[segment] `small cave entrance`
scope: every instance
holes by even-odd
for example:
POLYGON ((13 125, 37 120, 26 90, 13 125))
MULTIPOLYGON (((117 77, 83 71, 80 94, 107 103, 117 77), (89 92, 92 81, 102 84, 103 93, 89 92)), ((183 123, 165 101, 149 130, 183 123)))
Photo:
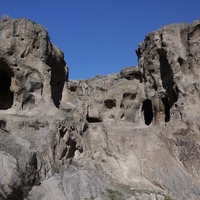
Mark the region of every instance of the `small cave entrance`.
POLYGON ((66 63, 64 61, 58 62, 57 58, 53 57, 55 58, 49 58, 51 59, 47 61, 47 63, 51 68, 52 69, 48 69, 48 73, 52 72, 51 73, 51 79, 50 83, 51 89, 51 97, 55 106, 58 108, 59 108, 60 104, 61 99, 62 101, 62 94, 64 87, 66 81, 68 81, 68 69, 64 66, 66 66, 66 63))
MULTIPOLYGON (((5 110, 11 108, 13 104, 13 92, 10 91, 11 81, 11 75, 10 77, 6 70, 2 69, 0 69, 0 110, 5 110)), ((11 72, 10 74, 12 74, 11 72)))
POLYGON ((167 91, 167 96, 163 98, 161 98, 162 102, 164 106, 165 112, 165 122, 169 122, 170 120, 170 110, 174 104, 174 103, 178 101, 178 91, 177 87, 173 88, 169 88, 167 91))
POLYGON ((99 123, 103 121, 98 117, 91 117, 87 115, 86 118, 86 119, 88 122, 89 123, 99 123))
POLYGON ((104 104, 107 109, 111 109, 116 107, 116 99, 106 99, 104 102, 104 104))
POLYGON ((153 113, 152 104, 151 100, 147 99, 143 101, 142 110, 143 114, 144 112, 144 117, 145 123, 147 126, 150 125, 153 119, 153 113))

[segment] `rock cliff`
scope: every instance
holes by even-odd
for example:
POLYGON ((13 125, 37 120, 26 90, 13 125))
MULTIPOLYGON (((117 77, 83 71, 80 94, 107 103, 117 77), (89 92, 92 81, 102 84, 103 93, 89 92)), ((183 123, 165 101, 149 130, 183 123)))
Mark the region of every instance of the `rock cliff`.
POLYGON ((63 53, 51 43, 47 31, 41 26, 27 19, 0 20, 0 184, 0 199, 23 200, 63 200, 67 199, 72 200, 165 200, 169 199, 180 200, 192 199, 196 200, 200 199, 200 121, 199 107, 200 91, 199 65, 200 53, 200 21, 196 21, 191 24, 186 23, 169 25, 147 35, 136 51, 138 58, 138 67, 123 68, 120 73, 106 76, 98 76, 85 80, 74 81, 68 79, 68 68, 65 63, 63 53))

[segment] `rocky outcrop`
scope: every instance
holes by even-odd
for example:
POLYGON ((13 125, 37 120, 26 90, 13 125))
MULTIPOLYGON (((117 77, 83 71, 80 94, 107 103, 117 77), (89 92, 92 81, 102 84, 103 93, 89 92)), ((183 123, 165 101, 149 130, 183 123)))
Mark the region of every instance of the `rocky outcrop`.
MULTIPOLYGON (((171 119, 185 119, 198 116, 199 108, 198 97, 194 96, 194 92, 198 96, 199 87, 198 89, 199 82, 199 71, 198 67, 199 59, 199 21, 196 21, 190 25, 186 23, 180 24, 174 24, 164 27, 160 30, 150 33, 146 38, 144 42, 139 45, 137 52, 139 59, 139 65, 144 77, 144 81, 147 98, 161 101, 164 106, 165 110, 169 110, 165 114, 165 120, 167 123, 171 119), (192 103, 190 95, 194 99, 192 103)), ((160 113, 158 102, 154 102, 154 104, 157 109, 156 113, 158 118, 160 113)))
POLYGON ((50 43, 47 31, 41 26, 26 19, 16 20, 0 21, 0 41, 1 39, 0 47, 1 51, 0 56, 0 69, 1 85, 0 89, 1 93, 0 102, 0 107, 3 111, 9 108, 18 112, 22 110, 27 110, 34 107, 41 108, 45 105, 49 104, 53 101, 57 108, 61 98, 62 90, 64 84, 67 79, 67 68, 63 67, 66 65, 64 59, 63 53, 55 46, 50 43))
MULTIPOLYGON (((55 46, 50 43, 47 31, 39 25, 27 19, 18 19, 16 20, 1 20, 0 23, 0 110, 1 115, 0 120, 1 133, 0 136, 1 140, 0 147, 1 156, 0 167, 1 171, 0 176, 0 199, 22 199, 32 186, 38 175, 39 164, 38 156, 42 156, 42 154, 37 154, 39 149, 44 154, 50 146, 43 147, 47 144, 51 146, 53 137, 48 130, 48 120, 41 120, 43 115, 53 114, 55 107, 58 107, 62 94, 62 88, 67 79, 67 75, 68 71, 63 57, 63 53, 55 46), (49 141, 39 143, 39 140, 49 135, 49 141), (42 137, 38 136, 42 133, 42 137)), ((49 172, 43 172, 44 177, 49 172)))
POLYGON ((140 43, 137 51, 139 66, 122 69, 120 73, 106 76, 98 76, 85 80, 74 81, 68 79, 68 70, 61 51, 50 43, 48 34, 44 28, 29 20, 23 19, 0 21, 0 125, 0 199, 19 199, 30 200, 43 199, 62 200, 69 199, 84 200, 89 199, 102 200, 133 200, 200 199, 199 169, 200 165, 199 158, 199 131, 200 127, 199 118, 199 53, 200 21, 196 21, 192 24, 177 24, 166 26, 149 34, 144 42, 140 43))
MULTIPOLYGON (((131 67, 122 70, 119 75, 111 75, 104 77, 97 77, 83 81, 69 82, 69 88, 76 99, 73 104, 81 105, 79 108, 92 127, 97 127, 97 122, 108 145, 107 147, 116 160, 111 162, 107 161, 103 168, 110 169, 110 173, 115 172, 112 178, 125 185, 133 185, 141 190, 144 189, 159 192, 160 188, 165 195, 169 195, 173 199, 198 199, 199 190, 198 175, 199 164, 198 160, 199 148, 198 142, 199 134, 199 125, 198 121, 199 115, 199 91, 198 87, 199 83, 198 73, 199 33, 199 25, 200 21, 196 21, 192 24, 177 24, 166 26, 159 30, 153 32, 148 35, 143 43, 139 44, 137 51, 139 62, 139 68, 131 67)), ((90 132, 97 132, 95 136, 96 146, 95 151, 101 140, 99 137, 100 130, 96 131, 92 129, 90 132)), ((100 156, 95 159, 99 160, 108 156, 104 156, 102 147, 100 156)), ((103 161, 100 165, 104 165, 103 161)))

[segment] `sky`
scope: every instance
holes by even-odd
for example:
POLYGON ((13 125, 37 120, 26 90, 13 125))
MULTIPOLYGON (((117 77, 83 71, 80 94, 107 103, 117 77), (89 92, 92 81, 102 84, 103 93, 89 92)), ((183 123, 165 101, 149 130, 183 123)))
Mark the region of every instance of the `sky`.
POLYGON ((146 35, 152 31, 156 30, 167 24, 183 22, 191 23, 195 20, 200 19, 200 0, 150 0, 60 0, 55 1, 51 0, 0 0, 0 15, 8 15, 12 18, 27 18, 43 26, 48 30, 52 43, 61 49, 64 53, 66 62, 69 68, 69 78, 74 80, 81 79, 86 79, 98 75, 105 75, 113 73, 119 73, 122 68, 133 66, 137 66, 137 57, 135 52, 139 43, 143 41, 146 35))

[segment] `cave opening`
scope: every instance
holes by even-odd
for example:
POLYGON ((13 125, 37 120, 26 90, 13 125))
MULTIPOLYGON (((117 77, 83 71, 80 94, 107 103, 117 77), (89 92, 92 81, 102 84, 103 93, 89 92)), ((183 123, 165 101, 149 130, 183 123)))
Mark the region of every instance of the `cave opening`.
POLYGON ((62 98, 62 92, 64 87, 64 83, 66 82, 63 81, 61 81, 56 84, 52 84, 51 82, 51 96, 55 106, 58 108, 59 108, 60 102, 62 98))
MULTIPOLYGON (((163 49, 159 49, 158 51, 160 64, 160 69, 162 84, 164 89, 166 89, 166 95, 165 97, 161 99, 164 105, 165 111, 165 122, 169 122, 170 120, 170 110, 172 107, 174 103, 178 101, 178 88, 175 83, 174 81, 173 72, 172 68, 168 60, 167 56, 167 52, 163 49)), ((178 58, 178 61, 181 66, 184 62, 184 60, 180 58, 178 58)))
POLYGON ((11 83, 11 75, 9 75, 13 73, 8 74, 6 70, 2 69, 0 69, 0 110, 5 110, 11 108, 13 104, 13 96, 14 96, 10 89, 11 83))
POLYGON ((98 117, 91 117, 87 115, 86 118, 86 119, 88 122, 89 123, 99 123, 103 121, 98 117))
POLYGON ((150 125, 153 119, 153 113, 152 104, 151 100, 147 99, 143 101, 142 110, 143 114, 144 112, 144 117, 145 123, 147 126, 150 125))
POLYGON ((62 100, 62 94, 66 81, 68 81, 68 68, 63 66, 66 66, 66 63, 64 62, 58 63, 54 62, 57 60, 50 60, 52 61, 48 61, 48 65, 52 68, 47 70, 52 73, 51 74, 51 79, 50 83, 51 89, 51 97, 55 106, 58 108, 59 108, 61 100, 62 100), (58 67, 51 67, 55 65, 58 67))
POLYGON ((116 107, 116 100, 114 99, 106 99, 104 102, 105 106, 107 109, 111 109, 116 107))

